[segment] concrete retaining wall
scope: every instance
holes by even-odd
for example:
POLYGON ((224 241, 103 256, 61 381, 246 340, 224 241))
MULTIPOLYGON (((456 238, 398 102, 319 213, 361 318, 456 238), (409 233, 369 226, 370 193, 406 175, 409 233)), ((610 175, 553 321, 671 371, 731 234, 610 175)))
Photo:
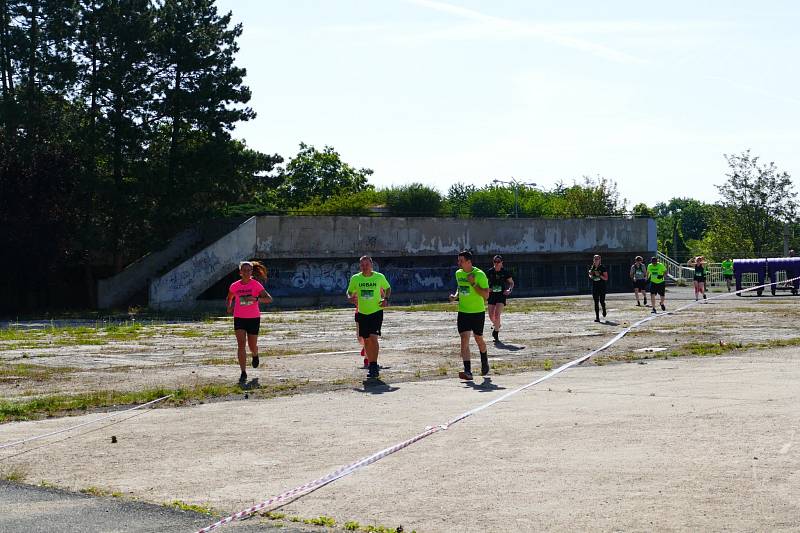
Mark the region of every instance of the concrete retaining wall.
POLYGON ((588 283, 583 275, 594 253, 600 253, 620 279, 610 282, 610 290, 627 288, 627 263, 637 254, 651 254, 656 248, 655 222, 651 219, 626 218, 569 219, 565 220, 533 219, 478 219, 343 217, 281 217, 266 216, 250 219, 237 229, 150 285, 150 306, 157 308, 191 308, 201 306, 217 306, 226 293, 228 284, 237 278, 238 261, 257 257, 265 262, 270 271, 268 289, 276 298, 276 305, 325 305, 339 302, 351 274, 357 271, 358 256, 367 253, 374 257, 380 270, 389 277, 395 288, 395 301, 433 297, 450 290, 457 252, 465 248, 473 249, 478 267, 489 268, 491 255, 502 253, 519 275, 517 295, 584 293, 588 283))

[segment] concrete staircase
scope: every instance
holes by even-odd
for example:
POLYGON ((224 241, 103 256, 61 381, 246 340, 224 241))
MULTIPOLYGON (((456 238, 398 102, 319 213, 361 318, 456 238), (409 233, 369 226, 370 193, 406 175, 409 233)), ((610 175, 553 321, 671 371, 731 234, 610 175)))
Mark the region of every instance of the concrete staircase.
POLYGON ((161 277, 214 242, 225 236, 242 224, 246 219, 241 217, 233 219, 218 219, 204 222, 179 233, 162 249, 149 253, 126 267, 123 271, 109 278, 97 281, 98 308, 109 309, 123 307, 131 304, 144 305, 148 304, 149 287, 152 281, 161 277))

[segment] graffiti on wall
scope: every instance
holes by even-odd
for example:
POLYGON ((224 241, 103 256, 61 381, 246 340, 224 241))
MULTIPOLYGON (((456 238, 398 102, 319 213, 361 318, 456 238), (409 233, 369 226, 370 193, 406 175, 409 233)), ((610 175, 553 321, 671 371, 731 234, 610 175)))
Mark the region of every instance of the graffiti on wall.
MULTIPOLYGON (((340 261, 314 261, 302 260, 289 267, 273 270, 270 279, 270 289, 277 295, 304 295, 342 293, 346 290, 351 276, 360 271, 358 262, 340 261)), ((454 267, 430 267, 426 268, 394 265, 389 264, 382 266, 375 260, 374 269, 384 274, 391 285, 394 292, 419 292, 447 290, 452 283, 454 267)))

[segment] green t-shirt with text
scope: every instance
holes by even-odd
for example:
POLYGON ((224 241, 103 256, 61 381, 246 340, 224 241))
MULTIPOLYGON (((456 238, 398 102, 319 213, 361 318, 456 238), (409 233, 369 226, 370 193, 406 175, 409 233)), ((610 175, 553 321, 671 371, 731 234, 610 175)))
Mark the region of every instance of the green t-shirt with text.
POLYGON ((733 265, 733 261, 731 260, 725 260, 721 263, 722 271, 723 275, 732 275, 734 274, 733 265))
POLYGON ((651 282, 656 284, 665 283, 664 275, 667 269, 665 265, 661 263, 654 264, 650 263, 647 267, 651 282))
POLYGON ((365 315, 373 314, 381 310, 380 302, 386 290, 390 289, 390 285, 383 274, 373 271, 370 276, 366 276, 359 272, 351 277, 347 290, 348 294, 356 294, 358 298, 358 312, 365 315))
POLYGON ((458 311, 466 313, 476 313, 485 312, 486 308, 486 301, 483 296, 476 292, 467 280, 469 273, 474 275, 474 282, 479 288, 488 289, 489 285, 488 279, 485 273, 478 268, 473 266, 472 270, 468 273, 461 269, 457 270, 455 275, 458 286, 458 311))

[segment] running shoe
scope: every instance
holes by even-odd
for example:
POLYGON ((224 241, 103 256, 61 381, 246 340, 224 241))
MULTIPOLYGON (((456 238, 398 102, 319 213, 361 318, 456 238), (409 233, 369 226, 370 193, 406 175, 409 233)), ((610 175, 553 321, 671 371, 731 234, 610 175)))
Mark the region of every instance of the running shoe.
POLYGON ((662 303, 661 305, 660 303, 660 307, 662 311, 665 311, 666 309, 664 304, 662 303))
POLYGON ((499 342, 499 331, 497 330, 493 330, 492 332, 492 336, 494 340, 494 342, 499 342))
POLYGON ((244 384, 247 380, 247 376, 246 372, 242 372, 240 375, 239 382, 240 384, 244 384))
POLYGON ((703 299, 706 300, 707 300, 707 298, 706 294, 703 294, 703 299))
POLYGON ((594 322, 600 322, 599 316, 598 318, 594 319, 594 322))
MULTIPOLYGON (((641 306, 640 300, 639 302, 637 299, 637 304, 635 305, 640 306, 641 306)), ((646 302, 645 303, 646 305, 646 302)))
POLYGON ((259 365, 259 356, 253 356, 252 361, 252 366, 253 368, 257 368, 259 365))
POLYGON ((465 371, 461 371, 460 373, 459 371, 459 377, 461 380, 472 381, 473 377, 472 373, 469 373, 465 371))
POLYGON ((378 363, 375 363, 369 366, 368 378, 375 378, 379 377, 379 368, 377 364, 378 363))
POLYGON ((644 300, 643 305, 646 306, 647 306, 647 300, 645 297, 644 300))
POLYGON ((602 311, 602 316, 605 317, 607 316, 607 312, 605 306, 602 311))
POLYGON ((652 314, 657 314, 657 312, 655 308, 652 309, 652 314))

